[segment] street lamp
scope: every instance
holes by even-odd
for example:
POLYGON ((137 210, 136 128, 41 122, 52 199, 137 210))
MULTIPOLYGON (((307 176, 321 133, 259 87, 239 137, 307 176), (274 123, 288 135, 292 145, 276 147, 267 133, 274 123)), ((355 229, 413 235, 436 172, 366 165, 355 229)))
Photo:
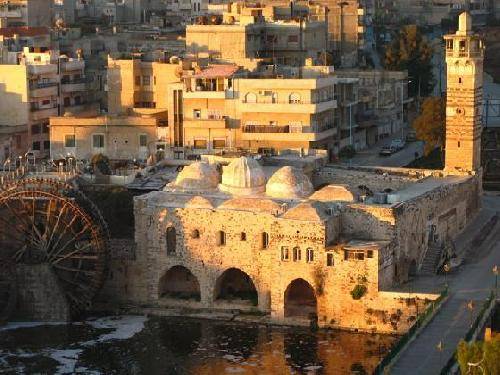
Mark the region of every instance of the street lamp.
POLYGON ((495 265, 492 270, 492 271, 495 276, 495 297, 497 297, 497 293, 498 279, 499 270, 497 265, 495 265))
POLYGON ((443 269, 445 277, 445 288, 448 289, 447 276, 447 275, 450 270, 450 267, 446 262, 443 267, 443 269))

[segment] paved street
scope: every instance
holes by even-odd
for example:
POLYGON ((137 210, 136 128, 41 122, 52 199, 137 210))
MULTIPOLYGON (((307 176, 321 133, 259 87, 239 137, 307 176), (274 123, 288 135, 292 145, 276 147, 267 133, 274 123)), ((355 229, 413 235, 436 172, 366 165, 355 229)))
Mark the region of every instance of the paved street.
MULTIPOLYGON (((390 156, 379 156, 380 149, 384 146, 389 145, 393 139, 401 137, 398 135, 392 135, 394 136, 382 139, 369 149, 360 151, 356 154, 354 158, 350 160, 350 165, 357 166, 374 166, 397 167, 405 166, 415 159, 415 152, 418 152, 419 157, 423 155, 423 142, 419 141, 407 143, 404 149, 401 150, 390 156)), ((342 164, 349 165, 349 161, 342 160, 342 164)))
MULTIPOLYGON (((500 230, 497 226, 492 234, 481 247, 475 250, 471 259, 467 259, 465 266, 460 270, 448 277, 450 295, 448 300, 434 319, 410 345, 404 352, 392 369, 391 374, 438 374, 453 353, 460 339, 464 337, 471 324, 471 320, 475 318, 489 294, 494 284, 494 277, 492 271, 493 265, 500 265, 500 230), (467 303, 474 300, 474 308, 473 315, 467 308, 467 303), (441 353, 437 349, 437 345, 441 340, 445 346, 441 353)), ((484 210, 500 211, 500 197, 486 196, 483 201, 484 210)), ((443 278, 429 277, 416 280, 413 290, 418 291, 418 284, 444 284, 443 278)), ((473 223, 473 225, 480 225, 480 223, 473 223)))

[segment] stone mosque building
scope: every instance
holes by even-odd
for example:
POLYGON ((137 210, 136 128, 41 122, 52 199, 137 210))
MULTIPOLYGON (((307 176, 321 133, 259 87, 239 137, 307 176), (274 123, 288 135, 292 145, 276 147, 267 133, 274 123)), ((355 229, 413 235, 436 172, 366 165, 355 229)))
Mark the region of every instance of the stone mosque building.
POLYGON ((319 326, 401 333, 409 328, 418 312, 408 293, 397 292, 394 288, 412 276, 425 271, 435 272, 446 249, 475 216, 479 208, 481 172, 477 159, 479 143, 477 139, 481 88, 476 81, 482 73, 482 45, 470 30, 470 16, 462 14, 458 34, 447 37, 447 61, 455 67, 448 71, 449 92, 448 105, 458 106, 459 110, 447 111, 446 167, 444 171, 430 170, 325 167, 310 173, 293 166, 272 166, 244 156, 219 163, 195 162, 185 167, 163 191, 152 192, 135 198, 136 251, 133 259, 120 264, 108 286, 130 303, 156 307, 170 307, 206 311, 240 310, 265 315, 272 322, 282 324, 307 324, 313 319, 319 326), (467 100, 467 107, 462 108, 463 100, 467 100))

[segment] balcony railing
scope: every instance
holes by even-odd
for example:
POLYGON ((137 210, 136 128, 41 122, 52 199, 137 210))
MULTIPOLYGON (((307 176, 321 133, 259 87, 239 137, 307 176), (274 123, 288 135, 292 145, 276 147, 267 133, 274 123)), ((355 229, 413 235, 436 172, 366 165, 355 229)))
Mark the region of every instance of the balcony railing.
POLYGON ((82 78, 66 79, 62 79, 61 82, 63 84, 73 84, 86 83, 88 82, 87 78, 83 77, 82 78))
POLYGON ((39 82, 37 83, 33 83, 29 85, 30 89, 39 89, 46 88, 50 87, 57 86, 57 82, 39 82))
POLYGON ((290 131, 290 126, 288 125, 283 126, 265 125, 245 125, 243 128, 243 132, 246 133, 289 133, 290 131))
POLYGON ((449 57, 480 57, 484 54, 483 53, 482 51, 463 51, 447 50, 446 52, 446 56, 449 57))

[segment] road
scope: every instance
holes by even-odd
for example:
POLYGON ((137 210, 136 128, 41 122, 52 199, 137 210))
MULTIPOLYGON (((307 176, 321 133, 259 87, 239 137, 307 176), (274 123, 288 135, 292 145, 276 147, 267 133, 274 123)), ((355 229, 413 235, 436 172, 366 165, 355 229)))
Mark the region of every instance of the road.
MULTIPOLYGON (((481 247, 475 250, 472 259, 468 259, 463 269, 448 277, 449 291, 449 299, 430 323, 402 354, 391 370, 391 374, 395 375, 402 374, 406 375, 415 374, 438 374, 452 355, 460 340, 465 336, 471 325, 471 321, 475 318, 491 291, 495 280, 492 270, 495 265, 500 265, 500 230, 498 226, 481 247), (468 301, 473 301, 474 308, 472 312, 467 308, 468 301), (442 351, 438 351, 437 346, 441 341, 444 346, 442 351)), ((500 211, 500 197, 486 196, 483 200, 483 206, 485 210, 500 211)), ((418 278, 415 283, 415 291, 418 291, 418 278)))
POLYGON ((410 142, 406 144, 405 148, 390 156, 379 156, 379 152, 382 147, 390 145, 393 138, 399 138, 399 136, 395 135, 394 136, 382 139, 373 146, 366 150, 359 151, 350 162, 343 160, 340 164, 356 166, 373 166, 396 167, 406 166, 415 159, 415 152, 418 152, 419 157, 423 155, 423 151, 424 145, 422 141, 410 142))

